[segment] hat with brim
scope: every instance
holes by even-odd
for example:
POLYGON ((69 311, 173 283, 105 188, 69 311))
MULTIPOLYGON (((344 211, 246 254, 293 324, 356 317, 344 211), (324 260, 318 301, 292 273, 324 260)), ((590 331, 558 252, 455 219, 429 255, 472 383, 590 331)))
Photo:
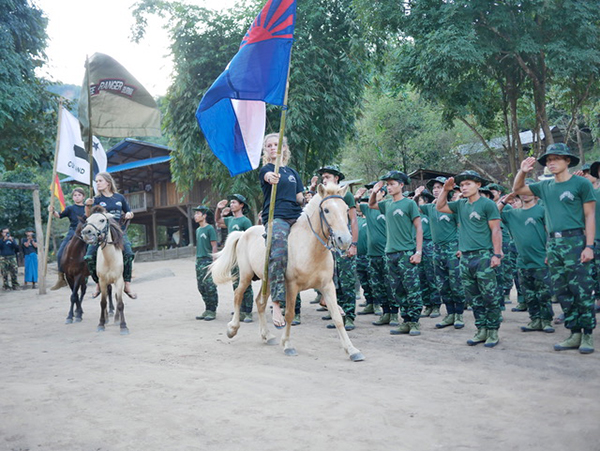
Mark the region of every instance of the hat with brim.
POLYGON ((538 180, 541 181, 548 180, 552 180, 554 179, 554 175, 546 166, 542 175, 538 176, 538 180))
POLYGON ((591 168, 589 164, 587 163, 585 164, 583 164, 581 168, 581 171, 590 171, 591 168))
POLYGON ((536 183, 534 179, 530 178, 526 178, 524 182, 526 184, 524 185, 529 185, 535 183, 536 183))
POLYGON ((404 184, 408 184, 410 180, 406 174, 400 171, 398 171, 392 170, 387 173, 381 177, 380 176, 380 180, 386 181, 390 180, 394 180, 402 182, 404 184))
POLYGON ((486 188, 489 190, 495 190, 501 193, 501 194, 505 194, 506 192, 506 188, 496 183, 489 183, 486 188))
POLYGON ((200 205, 191 209, 194 211, 199 211, 205 214, 208 214, 213 212, 208 207, 200 205))
POLYGON ((359 199, 360 204, 361 203, 368 203, 370 198, 371 197, 365 196, 364 196, 359 199))
POLYGON ((410 198, 414 197, 415 193, 414 191, 404 191, 403 194, 404 197, 410 198))
POLYGON ((484 186, 480 188, 479 187, 479 192, 483 194, 485 194, 489 197, 493 199, 493 194, 492 192, 488 184, 488 186, 484 186))
POLYGON ((375 185, 377 182, 378 181, 373 181, 369 183, 364 185, 364 187, 368 189, 372 189, 375 185))
POLYGON ((471 170, 467 170, 455 176, 454 179, 459 186, 461 182, 466 180, 470 180, 481 183, 482 186, 488 185, 489 181, 483 178, 475 171, 471 170))
POLYGON ((540 165, 546 166, 546 161, 548 156, 552 155, 565 156, 570 158, 570 162, 568 167, 573 167, 578 165, 580 160, 578 156, 571 154, 570 150, 566 144, 562 143, 555 143, 548 146, 545 153, 537 160, 540 165))
POLYGON ((235 193, 228 196, 228 200, 235 200, 243 204, 243 206, 242 210, 244 214, 247 213, 248 209, 248 205, 247 200, 243 195, 235 193))
POLYGON ((433 186, 434 188, 435 183, 439 183, 443 185, 444 185, 447 180, 447 178, 440 176, 436 177, 427 181, 426 186, 428 190, 433 191, 433 186))
POLYGON ((338 181, 342 181, 345 177, 345 175, 341 172, 337 166, 332 165, 328 165, 328 166, 321 167, 317 172, 320 176, 321 175, 325 173, 333 174, 333 175, 338 177, 338 181))
POLYGON ((427 190, 423 190, 419 196, 420 197, 424 199, 428 203, 434 202, 435 198, 432 193, 427 190))
POLYGON ((595 161, 590 167, 590 175, 591 175, 596 178, 599 178, 600 161, 595 161))

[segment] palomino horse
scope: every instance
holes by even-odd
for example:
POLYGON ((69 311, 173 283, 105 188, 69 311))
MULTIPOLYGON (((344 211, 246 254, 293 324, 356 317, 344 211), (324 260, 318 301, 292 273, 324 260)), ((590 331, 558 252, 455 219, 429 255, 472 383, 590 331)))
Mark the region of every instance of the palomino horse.
MULTIPOLYGON (((334 261, 330 249, 343 250, 348 248, 352 240, 348 227, 348 208, 343 198, 347 188, 341 188, 334 184, 319 185, 318 192, 304 209, 303 213, 292 227, 288 239, 288 260, 286 274, 286 327, 281 340, 285 355, 298 355, 290 340, 291 326, 297 292, 313 288, 320 290, 336 327, 342 346, 352 361, 364 360, 362 353, 353 346, 344 327, 343 320, 337 304, 336 294, 333 278, 334 261)), ((214 282, 218 284, 225 283, 231 280, 231 270, 235 265, 239 265, 239 284, 234 293, 234 316, 228 324, 227 334, 230 339, 235 336, 240 326, 239 315, 244 292, 254 277, 263 278, 266 247, 263 226, 255 226, 244 232, 233 232, 228 236, 225 246, 210 268, 214 282)), ((259 293, 256 299, 261 337, 267 344, 276 344, 275 337, 268 329, 265 314, 266 304, 259 293)))
POLYGON ((70 303, 70 309, 65 324, 72 324, 74 316, 76 322, 81 322, 83 312, 81 304, 87 288, 87 279, 90 275, 87 265, 85 263, 84 258, 86 251, 86 245, 81 236, 81 231, 85 223, 80 218, 80 222, 72 238, 67 245, 62 256, 61 263, 61 267, 71 290, 70 303))
POLYGON ((101 293, 101 313, 97 331, 105 331, 105 324, 108 320, 107 299, 109 285, 113 284, 117 307, 115 318, 115 323, 120 320, 121 335, 125 335, 129 333, 125 320, 123 296, 124 285, 123 274, 123 235, 119 226, 109 213, 105 212, 104 208, 97 206, 92 209, 92 214, 87 218, 86 223, 81 232, 83 238, 86 243, 98 245, 96 271, 98 276, 101 293))

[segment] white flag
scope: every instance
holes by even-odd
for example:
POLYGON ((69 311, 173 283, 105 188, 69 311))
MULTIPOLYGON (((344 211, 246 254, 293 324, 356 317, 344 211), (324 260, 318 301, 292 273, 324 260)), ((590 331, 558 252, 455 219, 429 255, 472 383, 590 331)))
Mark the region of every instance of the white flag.
MULTIPOLYGON (((89 172, 90 168, 88 155, 85 151, 80 129, 79 121, 69 111, 62 107, 61 112, 60 145, 59 143, 57 162, 57 171, 63 174, 70 176, 75 180, 85 185, 89 185, 90 177, 89 172)), ((94 135, 93 142, 94 173, 106 171, 107 167, 107 159, 106 154, 99 140, 94 135)))

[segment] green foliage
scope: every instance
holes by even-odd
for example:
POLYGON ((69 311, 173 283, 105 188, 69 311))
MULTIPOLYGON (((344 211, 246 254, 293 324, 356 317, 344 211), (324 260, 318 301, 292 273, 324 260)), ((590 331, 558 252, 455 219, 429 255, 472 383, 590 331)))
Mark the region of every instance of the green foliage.
POLYGON ((11 169, 18 164, 37 165, 48 161, 52 151, 56 125, 56 101, 54 96, 47 91, 48 82, 36 77, 34 71, 43 64, 46 58, 44 53, 47 38, 45 29, 47 22, 41 11, 26 0, 0 0, 0 79, 0 167, 11 169))

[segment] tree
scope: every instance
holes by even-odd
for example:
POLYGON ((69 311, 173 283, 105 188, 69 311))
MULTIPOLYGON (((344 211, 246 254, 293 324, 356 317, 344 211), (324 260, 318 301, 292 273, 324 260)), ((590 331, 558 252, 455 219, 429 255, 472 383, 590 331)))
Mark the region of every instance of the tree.
POLYGON ((47 20, 41 11, 26 0, 0 0, 0 59, 2 63, 0 74, 0 165, 12 170, 17 164, 36 165, 47 162, 53 150, 53 142, 55 138, 57 102, 56 97, 47 91, 48 82, 35 76, 35 69, 43 64, 46 58, 44 53, 47 38, 46 31, 47 20))
MULTIPOLYGON (((348 0, 307 0, 298 3, 295 42, 292 54, 288 123, 286 129, 292 151, 292 163, 306 180, 322 164, 334 162, 348 132, 352 127, 363 86, 363 64, 364 46, 348 0)), ((175 65, 175 77, 166 97, 165 129, 174 149, 171 167, 174 179, 181 191, 189 190, 195 180, 210 179, 220 192, 232 192, 235 188, 258 201, 262 196, 254 173, 245 174, 231 179, 226 170, 210 152, 195 120, 194 113, 202 95, 220 74, 237 51, 243 35, 264 3, 262 0, 238 4, 235 9, 219 12, 175 2, 147 0, 137 4, 133 14, 136 20, 135 38, 142 40, 148 15, 157 14, 167 19, 167 28, 171 37, 171 50, 175 65)), ((268 107, 267 132, 278 131, 280 108, 268 107)))

